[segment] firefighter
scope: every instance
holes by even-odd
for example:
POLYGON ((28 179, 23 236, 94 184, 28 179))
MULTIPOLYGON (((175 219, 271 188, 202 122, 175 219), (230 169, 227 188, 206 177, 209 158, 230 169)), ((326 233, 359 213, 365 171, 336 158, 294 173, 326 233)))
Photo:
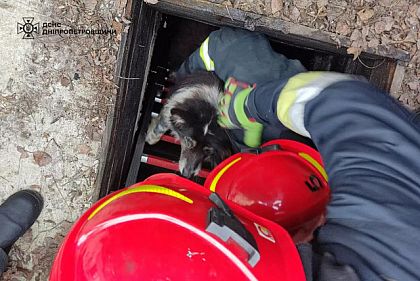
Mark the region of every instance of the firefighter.
POLYGON ((268 280, 305 281, 305 273, 294 243, 287 232, 280 226, 253 213, 230 201, 224 200, 215 193, 194 182, 174 174, 156 174, 142 182, 109 195, 92 206, 75 224, 66 237, 55 259, 50 276, 50 281, 88 281, 92 280, 105 281, 176 280, 268 280))
POLYGON ((294 61, 288 60, 272 51, 267 40, 261 35, 237 29, 223 28, 211 34, 180 68, 179 73, 190 73, 198 69, 213 71, 225 82, 225 94, 220 103, 220 125, 229 128, 244 130, 243 142, 249 146, 257 146, 261 141, 261 133, 265 127, 287 128, 303 136, 311 138, 322 155, 332 194, 328 209, 326 224, 319 229, 314 249, 307 245, 301 247, 302 261, 306 266, 309 280, 412 280, 420 280, 420 260, 418 256, 420 245, 420 150, 420 129, 412 113, 405 109, 392 98, 362 79, 349 75, 330 72, 306 72, 294 61), (284 72, 278 71, 279 65, 283 66, 284 72))
MULTIPOLYGON (((226 82, 225 97, 220 104, 220 125, 243 131, 243 144, 256 148, 263 141, 266 128, 273 127, 281 131, 287 128, 303 136, 311 138, 321 154, 324 167, 319 168, 315 161, 306 167, 317 174, 318 178, 328 180, 331 196, 324 225, 319 228, 311 244, 300 244, 296 249, 290 237, 281 226, 263 218, 245 208, 258 199, 243 193, 235 203, 216 193, 220 187, 205 189, 183 178, 168 174, 155 175, 143 182, 110 195, 98 202, 79 219, 62 244, 52 269, 51 280, 329 280, 420 280, 420 260, 417 253, 420 248, 420 160, 420 128, 414 121, 414 115, 389 96, 363 80, 348 75, 329 72, 307 72, 298 64, 272 52, 266 39, 262 35, 235 29, 223 28, 212 33, 199 49, 181 67, 180 74, 202 69, 213 71, 226 82), (283 62, 273 62, 274 57, 283 62), (263 59, 267 53, 270 59, 263 59)), ((258 171, 255 164, 238 170, 239 162, 232 161, 220 169, 212 180, 230 185, 236 179, 232 174, 224 181, 222 172, 234 171, 238 180, 254 177, 253 172, 258 171)), ((272 177, 285 177, 292 185, 297 169, 301 166, 284 161, 282 173, 270 173, 272 177)), ((290 152, 286 144, 282 143, 286 154, 304 155, 298 150, 290 152)), ((267 181, 261 180, 254 189, 262 192, 267 181)), ((295 188, 285 184, 276 188, 293 192, 295 188)), ((318 184, 309 188, 318 191, 318 184)))
POLYGON ((7 255, 13 245, 34 223, 40 214, 43 207, 43 198, 38 192, 31 190, 21 190, 8 197, 0 206, 0 276, 6 269, 8 259, 7 255))

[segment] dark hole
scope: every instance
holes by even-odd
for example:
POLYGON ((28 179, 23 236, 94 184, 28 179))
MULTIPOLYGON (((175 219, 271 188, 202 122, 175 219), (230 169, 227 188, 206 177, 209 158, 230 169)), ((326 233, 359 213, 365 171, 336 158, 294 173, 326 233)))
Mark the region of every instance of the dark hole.
MULTIPOLYGON (((167 84, 167 78, 170 71, 175 71, 184 60, 201 45, 210 32, 216 29, 223 20, 216 17, 210 20, 214 25, 207 24, 167 14, 162 14, 150 7, 139 2, 133 10, 133 19, 138 18, 138 23, 129 31, 136 35, 125 48, 121 66, 121 73, 128 77, 141 77, 134 80, 119 80, 119 96, 122 100, 115 109, 116 114, 111 133, 111 142, 102 177, 100 196, 103 196, 114 190, 143 180, 151 175, 162 172, 177 172, 140 162, 142 155, 154 156, 166 159, 170 161, 177 161, 179 157, 179 146, 161 141, 157 145, 150 146, 144 142, 145 136, 152 113, 158 114, 162 105, 155 102, 155 98, 166 98, 165 91, 161 91, 167 84), (152 55, 144 96, 139 97, 143 84, 144 70, 147 64, 150 45, 153 46, 152 55), (155 43, 151 44, 153 25, 156 19, 159 24, 155 43), (139 101, 140 111, 137 105, 129 106, 139 101)), ((374 56, 361 56, 362 61, 354 60, 351 56, 339 51, 335 52, 331 45, 328 51, 319 49, 319 46, 301 46, 304 39, 297 39, 292 36, 279 35, 271 32, 276 38, 269 37, 273 49, 287 57, 300 60, 308 70, 327 70, 361 75, 384 90, 389 90, 396 61, 391 59, 374 56), (365 66, 378 66, 373 68, 365 66)), ((74 80, 80 79, 80 74, 74 73, 74 80)), ((203 182, 203 178, 195 178, 199 182, 203 182)))
MULTIPOLYGON (((167 70, 175 71, 186 58, 201 45, 210 32, 217 29, 218 27, 182 18, 171 16, 164 16, 157 36, 147 85, 146 96, 144 100, 147 103, 154 99, 146 97, 154 97, 161 88, 166 85, 167 70)), ((364 76, 369 80, 370 69, 364 69, 359 67, 357 63, 353 61, 351 57, 310 49, 288 44, 271 38, 271 43, 274 50, 285 55, 290 58, 299 59, 305 66, 308 70, 328 70, 342 72, 356 73, 364 76)), ((176 161, 179 157, 180 150, 178 146, 160 141, 158 144, 151 146, 145 144, 144 149, 144 154, 157 156, 176 161)), ((141 181, 155 173, 169 171, 155 166, 142 163, 137 176, 137 181, 141 181)), ((149 107, 153 113, 159 113, 161 106, 155 103, 151 106, 143 105, 145 116, 152 114, 146 111, 149 107)), ((144 118, 143 122, 149 122, 149 118, 144 118)), ((373 63, 375 60, 367 60, 368 63, 373 63)), ((163 98, 166 96, 161 94, 159 96, 163 98)), ((303 139, 298 139, 301 141, 308 141, 303 139)), ((207 165, 202 168, 209 168, 207 165)), ((294 135, 291 133, 291 139, 294 135)))

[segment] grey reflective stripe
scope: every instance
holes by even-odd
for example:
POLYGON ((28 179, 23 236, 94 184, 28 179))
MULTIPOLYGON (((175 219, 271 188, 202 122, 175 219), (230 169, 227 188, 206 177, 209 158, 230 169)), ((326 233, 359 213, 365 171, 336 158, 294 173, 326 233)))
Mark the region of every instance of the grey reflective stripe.
POLYGON ((309 133, 306 129, 304 123, 304 115, 305 105, 310 101, 317 97, 325 88, 337 82, 349 80, 355 80, 354 76, 339 73, 329 72, 305 72, 296 75, 290 78, 282 90, 277 103, 277 114, 278 118, 283 125, 295 132, 306 137, 310 137, 309 133))
POLYGON ((260 258, 260 254, 257 249, 256 249, 249 243, 237 233, 227 226, 225 225, 221 226, 214 222, 210 222, 206 229, 206 231, 215 235, 225 242, 229 239, 235 240, 234 241, 245 250, 248 255, 248 262, 251 267, 253 267, 259 262, 260 258))

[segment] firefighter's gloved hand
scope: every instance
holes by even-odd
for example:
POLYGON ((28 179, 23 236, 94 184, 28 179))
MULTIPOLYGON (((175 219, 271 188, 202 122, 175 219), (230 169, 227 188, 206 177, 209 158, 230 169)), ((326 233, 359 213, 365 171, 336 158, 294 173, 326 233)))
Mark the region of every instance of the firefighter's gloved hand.
POLYGON ((231 77, 226 82, 223 96, 219 102, 219 109, 218 124, 222 127, 228 129, 242 129, 244 133, 243 136, 243 143, 250 147, 258 147, 261 143, 263 129, 263 125, 259 123, 253 118, 247 114, 246 107, 246 101, 249 94, 255 89, 255 84, 254 86, 238 81, 231 77))

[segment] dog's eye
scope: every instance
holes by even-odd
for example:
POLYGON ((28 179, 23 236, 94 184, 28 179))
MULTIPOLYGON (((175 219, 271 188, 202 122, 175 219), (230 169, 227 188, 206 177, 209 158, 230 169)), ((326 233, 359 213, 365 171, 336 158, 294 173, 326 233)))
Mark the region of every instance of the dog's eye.
POLYGON ((187 137, 187 136, 183 138, 185 146, 186 146, 186 148, 190 149, 195 147, 196 143, 197 142, 190 137, 187 137))
POLYGON ((214 153, 214 149, 213 147, 205 146, 204 148, 203 146, 203 151, 205 155, 210 156, 208 155, 213 155, 214 153))

